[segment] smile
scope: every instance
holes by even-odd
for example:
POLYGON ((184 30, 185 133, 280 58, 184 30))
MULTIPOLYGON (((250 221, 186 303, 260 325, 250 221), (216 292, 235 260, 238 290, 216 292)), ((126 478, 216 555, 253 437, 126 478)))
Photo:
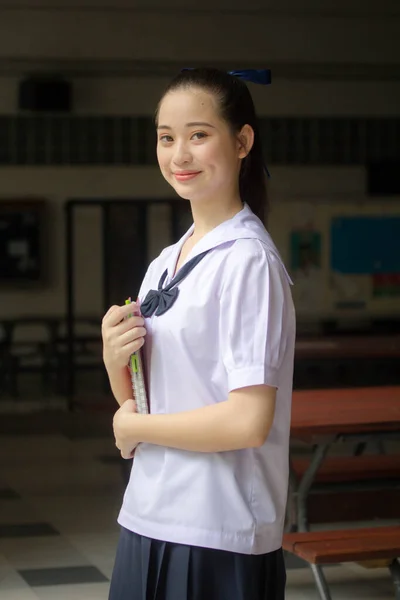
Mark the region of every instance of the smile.
POLYGON ((200 171, 196 172, 191 172, 188 171, 184 172, 178 172, 174 173, 174 177, 179 181, 182 182, 190 180, 194 178, 201 173, 200 171))

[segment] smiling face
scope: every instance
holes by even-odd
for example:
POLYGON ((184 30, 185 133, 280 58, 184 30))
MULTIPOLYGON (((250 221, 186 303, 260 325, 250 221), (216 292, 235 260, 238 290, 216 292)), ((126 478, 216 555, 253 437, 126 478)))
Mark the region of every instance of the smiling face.
POLYGON ((238 196, 238 182, 241 159, 248 153, 219 114, 216 101, 211 94, 198 88, 171 90, 163 99, 159 108, 157 132, 158 136, 157 149, 158 162, 163 176, 181 197, 193 201, 210 200, 238 196))

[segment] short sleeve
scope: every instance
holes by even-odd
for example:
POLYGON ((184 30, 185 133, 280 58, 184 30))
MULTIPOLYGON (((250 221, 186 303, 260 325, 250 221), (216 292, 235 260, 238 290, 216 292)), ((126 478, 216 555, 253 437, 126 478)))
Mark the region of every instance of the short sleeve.
POLYGON ((229 391, 249 386, 265 384, 279 388, 279 372, 285 353, 288 336, 290 308, 292 304, 290 286, 286 273, 278 258, 271 253, 260 244, 256 246, 252 244, 237 244, 225 266, 220 305, 220 340, 223 364, 227 372, 229 391))

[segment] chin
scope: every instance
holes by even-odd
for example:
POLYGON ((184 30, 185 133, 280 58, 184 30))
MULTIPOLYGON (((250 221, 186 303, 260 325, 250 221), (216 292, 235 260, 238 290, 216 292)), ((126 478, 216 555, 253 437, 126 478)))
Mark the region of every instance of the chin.
POLYGON ((175 184, 170 183, 171 186, 174 190, 177 195, 181 198, 186 200, 190 200, 191 199, 191 195, 189 191, 190 190, 180 188, 180 187, 175 184))
POLYGON ((192 197, 188 197, 190 196, 188 194, 183 192, 181 193, 176 190, 175 190, 178 196, 182 199, 187 201, 191 201, 192 199, 192 197))
POLYGON ((190 190, 188 186, 177 186, 176 184, 172 186, 178 196, 186 200, 193 200, 197 198, 199 194, 194 190, 190 190))
POLYGON ((208 198, 210 194, 210 187, 204 184, 200 185, 196 182, 191 184, 189 182, 182 184, 177 183, 175 180, 169 180, 168 182, 174 190, 179 197, 185 200, 191 201, 200 202, 204 199, 208 198))

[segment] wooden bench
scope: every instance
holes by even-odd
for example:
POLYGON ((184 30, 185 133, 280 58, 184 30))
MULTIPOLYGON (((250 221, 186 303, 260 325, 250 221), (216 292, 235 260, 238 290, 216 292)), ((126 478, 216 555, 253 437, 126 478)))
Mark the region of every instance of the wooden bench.
POLYGON ((294 554, 309 563, 313 568, 313 572, 322 600, 330 600, 330 592, 319 565, 349 562, 357 562, 386 559, 391 572, 396 591, 396 599, 400 599, 400 564, 397 560, 400 556, 400 526, 387 526, 357 529, 291 533, 285 534, 283 540, 283 549, 288 552, 294 554))
MULTIPOLYGON (((369 455, 351 456, 329 457, 325 459, 316 475, 315 484, 324 484, 346 482, 356 482, 372 480, 400 480, 400 454, 385 455, 369 455)), ((296 477, 300 480, 304 474, 310 463, 308 459, 300 458, 292 459, 292 467, 296 477)))

